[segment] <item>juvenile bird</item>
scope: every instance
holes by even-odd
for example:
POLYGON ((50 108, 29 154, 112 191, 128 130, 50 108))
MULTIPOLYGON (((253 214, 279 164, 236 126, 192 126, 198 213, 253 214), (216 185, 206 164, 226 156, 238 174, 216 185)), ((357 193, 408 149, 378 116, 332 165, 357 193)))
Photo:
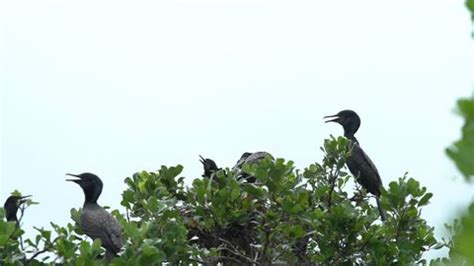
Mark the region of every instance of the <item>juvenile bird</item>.
POLYGON ((237 179, 239 180, 244 179, 249 183, 253 183, 257 182, 255 177, 243 172, 242 169, 243 164, 247 164, 251 165, 259 162, 264 159, 264 158, 269 157, 273 160, 273 156, 269 153, 264 151, 258 151, 260 152, 256 152, 252 153, 248 152, 243 153, 241 157, 237 162, 235 166, 231 169, 238 171, 237 179))
POLYGON ((203 177, 205 177, 210 178, 212 174, 220 170, 217 165, 213 160, 208 158, 204 158, 200 155, 199 154, 200 160, 200 162, 203 164, 204 172, 202 176, 203 177))
POLYGON ((376 200, 381 219, 383 222, 385 219, 385 214, 380 204, 379 198, 381 194, 382 182, 381 178, 376 167, 369 157, 360 146, 358 141, 355 136, 355 134, 360 127, 361 121, 357 113, 351 110, 343 110, 335 115, 327 116, 323 118, 332 118, 326 122, 335 122, 340 124, 343 128, 345 137, 350 140, 352 147, 352 153, 346 161, 346 164, 352 174, 361 185, 369 192, 375 195, 376 200))
POLYGON ((97 201, 102 191, 103 184, 99 177, 91 173, 83 173, 79 175, 67 174, 68 175, 79 179, 66 179, 80 185, 83 190, 85 197, 85 199, 80 220, 80 225, 84 233, 93 239, 100 239, 103 247, 106 249, 106 258, 109 262, 119 252, 122 246, 122 236, 121 227, 117 220, 107 211, 97 204, 97 201))
POLYGON ((8 221, 16 222, 18 224, 17 212, 20 205, 26 202, 26 198, 30 197, 32 195, 27 195, 29 196, 12 196, 8 197, 4 204, 6 219, 8 221))

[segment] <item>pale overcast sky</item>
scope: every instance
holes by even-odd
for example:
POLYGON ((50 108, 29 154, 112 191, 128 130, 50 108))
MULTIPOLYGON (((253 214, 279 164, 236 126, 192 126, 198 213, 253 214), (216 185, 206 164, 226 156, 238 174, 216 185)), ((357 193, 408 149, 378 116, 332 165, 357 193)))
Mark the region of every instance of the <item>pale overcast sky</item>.
POLYGON ((15 189, 33 196, 41 205, 31 207, 24 218, 24 228, 31 234, 33 225, 48 226, 50 219, 63 225, 70 221, 69 209, 83 205, 83 195, 78 186, 64 181, 66 172, 77 173, 88 171, 100 175, 105 185, 99 203, 119 209, 124 178, 140 170, 156 170, 162 165, 183 164, 188 184, 203 173, 197 155, 214 158, 220 166, 232 166, 244 151, 267 151, 278 157, 294 160, 299 169, 321 159, 320 147, 327 136, 343 134, 341 127, 335 124, 324 124, 321 117, 346 109, 354 109, 363 118, 358 140, 377 166, 385 185, 408 172, 434 193, 433 203, 424 209, 424 217, 442 233, 442 226, 473 198, 472 186, 466 185, 444 152, 445 147, 459 137, 462 121, 453 112, 457 98, 471 95, 473 88, 473 42, 471 38, 472 24, 461 0, 347 1, 206 0, 156 1, 43 1, 5 0, 0 5, 0 21, 2 28, 0 47, 0 75, 2 90, 2 130, 0 196, 2 201, 15 189))

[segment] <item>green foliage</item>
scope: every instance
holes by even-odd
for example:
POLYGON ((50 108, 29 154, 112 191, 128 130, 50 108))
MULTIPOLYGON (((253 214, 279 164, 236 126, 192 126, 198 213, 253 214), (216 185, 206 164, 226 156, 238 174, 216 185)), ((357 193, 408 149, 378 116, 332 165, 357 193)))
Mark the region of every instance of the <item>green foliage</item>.
MULTIPOLYGON (((184 178, 179 176, 184 167, 162 167, 156 172, 143 171, 125 179, 127 187, 122 196, 121 204, 126 210, 126 214, 111 211, 123 227, 124 246, 120 256, 111 261, 110 265, 159 265, 163 263, 188 265, 225 263, 230 264, 373 264, 377 265, 421 263, 424 252, 436 246, 445 246, 437 243, 433 235, 433 230, 420 216, 422 207, 428 204, 432 195, 414 179, 403 176, 396 182, 391 182, 382 194, 381 202, 387 216, 387 222, 381 223, 378 211, 364 190, 357 186, 354 190, 347 187, 348 181, 352 178, 345 170, 345 161, 351 152, 348 140, 342 137, 336 138, 325 140, 322 150, 325 156, 321 163, 312 164, 303 171, 295 169, 293 162, 280 159, 267 158, 255 164, 243 166, 243 171, 256 178, 255 184, 237 178, 238 173, 227 169, 217 171, 209 178, 196 178, 190 187, 184 187, 184 178)), ((106 264, 99 239, 92 243, 82 232, 79 225, 81 210, 71 209, 71 218, 73 222, 64 227, 51 223, 52 230, 37 229, 38 235, 33 239, 25 239, 23 249, 17 240, 10 237, 16 225, 0 222, 0 253, 6 257, 2 262, 7 265, 62 263, 66 265, 101 265, 106 264)))
MULTIPOLYGON (((452 225, 447 224, 445 225, 452 238, 448 240, 443 238, 440 245, 449 248, 449 257, 436 259, 431 262, 432 265, 474 265, 474 238, 474 203, 471 204, 467 211, 460 218, 461 222, 456 218, 452 225)), ((458 112, 464 119, 464 124, 462 128, 462 134, 461 139, 457 141, 452 145, 446 149, 446 153, 454 162, 465 178, 467 182, 472 182, 474 174, 474 101, 474 97, 458 100, 458 112)), ((474 23, 474 0, 466 0, 465 4, 471 15, 471 19, 474 23)))
MULTIPOLYGON (((52 231, 41 228, 35 228, 39 234, 33 240, 28 238, 25 242, 29 248, 25 250, 25 254, 30 254, 30 258, 27 262, 31 262, 34 258, 37 262, 41 261, 43 263, 52 261, 56 263, 63 263, 67 265, 99 265, 96 259, 102 251, 100 240, 96 240, 92 244, 83 240, 82 234, 77 224, 75 225, 69 223, 66 227, 62 227, 54 223, 51 223, 52 231), (39 259, 39 255, 43 254, 45 255, 39 259)), ((78 212, 74 208, 71 213, 78 212)))
MULTIPOLYGON (((22 238, 24 231, 13 222, 9 222, 5 221, 5 210, 2 208, 0 208, 0 265, 22 265, 26 258, 24 252, 22 252, 23 248, 22 243, 22 238)), ((23 217, 24 211, 30 206, 39 204, 30 199, 26 199, 19 207, 19 221, 23 217)), ((21 197, 23 195, 18 191, 16 190, 11 193, 12 196, 17 196, 21 197)))
MULTIPOLYGON (((469 265, 474 264, 474 246, 471 244, 474 243, 474 203, 472 203, 468 210, 462 215, 459 220, 455 220, 453 225, 445 225, 450 233, 452 238, 448 240, 443 239, 443 245, 449 249, 449 257, 437 260, 433 262, 437 265, 458 265, 467 263, 469 265)), ((458 101, 458 108, 459 112, 463 117, 465 121, 462 131, 462 138, 454 143, 452 146, 447 149, 447 154, 455 163, 468 182, 472 182, 474 174, 474 98, 462 99, 458 101)), ((474 6, 474 2, 468 0, 467 5, 472 10, 474 6)))
POLYGON ((470 11, 471 15, 471 18, 474 22, 474 0, 466 0, 465 4, 469 11, 470 11))
POLYGON ((163 262, 169 262, 173 264, 183 263, 188 264, 200 252, 188 244, 187 231, 179 206, 186 197, 184 186, 183 177, 176 178, 182 172, 183 166, 179 166, 167 168, 163 165, 157 173, 144 171, 134 174, 132 178, 126 178, 125 182, 129 187, 124 191, 121 204, 126 208, 132 219, 122 217, 116 210, 114 214, 120 222, 124 230, 125 239, 129 239, 125 245, 125 251, 120 258, 114 260, 114 265, 159 265, 163 262))
POLYGON ((448 239, 442 238, 442 240, 438 245, 441 247, 445 247, 449 249, 449 253, 447 258, 440 258, 432 261, 431 265, 474 265, 474 251, 472 243, 474 243, 474 203, 471 203, 467 211, 463 214, 451 224, 444 224, 450 236, 448 239))
POLYGON ((463 117, 465 121, 464 125, 462 129, 462 138, 454 143, 453 145, 446 150, 448 156, 455 162, 458 169, 462 172, 465 177, 467 181, 471 181, 474 175, 474 98, 470 98, 466 99, 462 99, 458 101, 458 110, 459 114, 463 117))
POLYGON ((455 233, 452 240, 452 248, 450 252, 450 256, 456 258, 465 258, 469 265, 474 265, 474 251, 473 247, 474 239, 474 203, 470 205, 467 212, 462 216, 459 224, 456 229, 455 233))
POLYGON ((5 213, 3 208, 0 208, 0 265, 21 265, 21 262, 24 257, 20 249, 19 238, 23 233, 16 225, 15 223, 5 221, 5 213))

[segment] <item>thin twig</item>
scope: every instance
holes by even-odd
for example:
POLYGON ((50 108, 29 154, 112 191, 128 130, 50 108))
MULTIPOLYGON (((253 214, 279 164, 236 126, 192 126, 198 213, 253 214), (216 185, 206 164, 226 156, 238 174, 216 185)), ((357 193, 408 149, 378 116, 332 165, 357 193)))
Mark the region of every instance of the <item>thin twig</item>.
MULTIPOLYGON (((20 225, 20 223, 24 215, 24 212, 26 208, 23 204, 21 205, 20 206, 20 217, 18 221, 18 225, 20 225)), ((24 251, 23 240, 21 235, 19 238, 20 243, 20 247, 22 251, 24 251)), ((15 229, 15 233, 16 231, 19 227, 19 226, 15 229)))
POLYGON ((336 184, 335 183, 336 180, 339 174, 339 170, 336 170, 335 174, 331 169, 330 183, 331 189, 330 187, 328 202, 328 211, 330 212, 332 204, 332 195, 336 184))
POLYGON ((265 230, 265 242, 262 254, 262 258, 264 262, 265 263, 266 263, 267 257, 267 253, 269 245, 270 239, 271 230, 265 230))
POLYGON ((43 249, 43 250, 37 252, 30 258, 26 261, 26 265, 28 265, 38 256, 48 251, 47 249, 43 249))
POLYGON ((129 208, 126 208, 126 212, 127 222, 130 223, 130 213, 129 208))

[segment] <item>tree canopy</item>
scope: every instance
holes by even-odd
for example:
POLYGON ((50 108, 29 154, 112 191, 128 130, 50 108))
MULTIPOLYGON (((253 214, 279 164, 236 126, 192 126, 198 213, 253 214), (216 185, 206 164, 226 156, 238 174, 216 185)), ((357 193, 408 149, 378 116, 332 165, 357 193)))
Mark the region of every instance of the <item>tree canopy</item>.
MULTIPOLYGON (((382 223, 378 218, 378 211, 364 190, 357 185, 350 187, 352 176, 345 172, 345 161, 351 152, 346 138, 332 138, 325 140, 322 149, 325 159, 302 170, 296 169, 292 161, 267 158, 254 165, 244 165, 243 170, 257 179, 254 184, 236 178, 237 173, 228 168, 218 171, 209 178, 196 178, 190 187, 184 186, 184 177, 179 176, 184 168, 180 165, 172 167, 163 166, 156 172, 142 171, 124 179, 127 187, 123 193, 121 204, 127 212, 111 211, 123 227, 124 247, 119 256, 111 261, 110 265, 206 264, 318 264, 326 265, 353 264, 375 265, 427 263, 422 256, 431 249, 449 248, 448 257, 432 260, 431 265, 473 265, 474 259, 474 202, 460 218, 445 226, 453 237, 439 242, 434 238, 433 229, 421 216, 422 208, 428 204, 433 195, 415 179, 404 174, 397 181, 389 183, 382 192, 381 202, 388 219, 382 223)), ((33 238, 24 239, 24 230, 13 222, 5 222, 5 210, 0 207, 0 265, 106 265, 100 240, 90 241, 83 233, 79 225, 80 209, 70 209, 71 222, 64 226, 51 222, 51 229, 35 228, 37 235, 33 238)), ((474 97, 458 101, 458 110, 466 122, 462 130, 462 137, 445 151, 470 183, 474 174, 474 97)), ((37 203, 30 199, 20 208, 20 222, 26 208, 37 203)), ((466 5, 474 22, 474 0, 466 0, 466 5)), ((14 195, 22 195, 16 190, 14 195)))
MULTIPOLYGON (((387 216, 387 222, 381 223, 376 205, 359 185, 350 186, 352 176, 345 172, 345 159, 351 154, 347 138, 331 138, 323 144, 324 159, 319 163, 315 163, 302 170, 295 169, 293 162, 282 159, 273 160, 269 157, 256 164, 243 166, 245 172, 256 177, 255 184, 237 180, 235 172, 227 168, 218 171, 209 178, 196 178, 190 187, 184 186, 184 178, 180 176, 183 166, 163 167, 155 172, 142 171, 124 179, 127 187, 122 194, 121 205, 127 210, 122 215, 118 210, 111 211, 123 226, 124 242, 123 252, 110 263, 114 265, 156 265, 166 262, 173 264, 215 264, 219 262, 233 264, 339 264, 343 263, 362 264, 408 264, 424 262, 423 255, 429 249, 443 247, 434 239, 433 229, 421 216, 422 207, 428 204, 432 195, 414 179, 405 175, 387 185, 382 193, 381 201, 387 216)), ((99 240, 92 242, 82 233, 78 222, 81 210, 71 209, 72 222, 64 226, 51 223, 52 229, 35 228, 39 232, 35 238, 21 241, 23 231, 11 223, 0 221, 0 249, 2 264, 8 265, 62 263, 70 265, 99 265, 105 263, 102 257, 103 252, 99 240)))

